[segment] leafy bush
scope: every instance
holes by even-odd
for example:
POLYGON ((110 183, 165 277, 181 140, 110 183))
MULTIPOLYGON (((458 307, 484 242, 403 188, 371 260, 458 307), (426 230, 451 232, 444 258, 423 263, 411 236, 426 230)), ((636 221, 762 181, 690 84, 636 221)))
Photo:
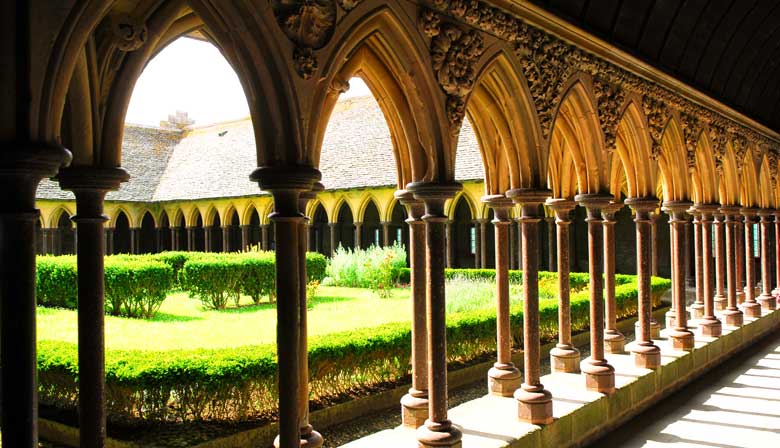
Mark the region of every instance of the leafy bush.
MULTIPOLYGON (((475 269, 447 268, 445 271, 445 278, 449 280, 459 277, 470 280, 476 280, 495 281, 495 270, 491 269, 475 269)), ((579 289, 588 286, 589 280, 589 273, 584 273, 570 272, 570 287, 573 289, 579 289)), ((547 282, 557 285, 557 272, 539 271, 538 276, 540 284, 547 282)), ((510 284, 522 284, 522 270, 508 270, 508 276, 510 284)), ((399 273, 398 282, 404 284, 410 283, 411 270, 405 267, 400 269, 399 273)), ((631 281, 637 277, 624 274, 616 275, 616 284, 623 284, 620 282, 631 281)))
MULTIPOLYGON (((200 350, 153 352, 131 351, 108 351, 106 358, 107 403, 110 421, 134 422, 212 420, 235 421, 274 417, 278 400, 276 346, 262 345, 220 350, 200 350)), ((311 396, 314 402, 322 405, 349 398, 366 391, 408 380, 410 373, 411 332, 409 323, 395 323, 309 338, 309 357, 311 396)), ((73 344, 46 341, 39 343, 38 362, 41 403, 66 409, 76 409, 78 396, 77 379, 78 374, 77 347, 73 344)), ((447 321, 448 362, 454 366, 482 359, 495 351, 495 310, 479 309, 449 315, 447 321)), ((629 276, 616 281, 617 317, 626 317, 636 312, 636 277, 629 276)), ((557 338, 557 305, 555 299, 540 299, 540 336, 543 343, 557 338)), ((587 289, 572 293, 571 313, 573 331, 582 331, 589 326, 589 304, 587 289)), ((514 347, 522 346, 522 305, 514 300, 510 308, 511 331, 514 347)), ((653 303, 657 305, 661 296, 670 286, 669 280, 652 278, 653 303)))
POLYGON ((366 249, 345 249, 339 246, 332 259, 328 271, 328 275, 331 279, 331 286, 369 288, 381 297, 386 297, 392 287, 397 284, 401 271, 406 266, 406 253, 403 247, 397 244, 386 247, 372 246, 366 249))
MULTIPOLYGON (((169 266, 145 256, 134 256, 122 255, 105 257, 105 299, 106 311, 113 315, 129 317, 152 318, 173 286, 173 269, 169 266)), ((78 297, 78 283, 77 262, 75 256, 45 256, 37 258, 36 283, 36 292, 39 305, 73 309, 77 309, 78 297)))

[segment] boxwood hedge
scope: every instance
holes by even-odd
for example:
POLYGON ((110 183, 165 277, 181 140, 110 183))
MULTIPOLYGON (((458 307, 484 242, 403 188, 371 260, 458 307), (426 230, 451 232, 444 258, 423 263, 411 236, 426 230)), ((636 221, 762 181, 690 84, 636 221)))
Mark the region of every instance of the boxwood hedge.
MULTIPOLYGON (((110 420, 126 423, 205 420, 236 421, 251 419, 273 419, 278 399, 276 387, 277 375, 275 345, 263 345, 228 349, 155 352, 131 351, 108 351, 106 361, 108 411, 110 420)), ((409 381, 411 336, 409 323, 394 323, 311 338, 309 344, 310 387, 312 400, 319 406, 374 391, 379 387, 409 381)), ((77 404, 77 348, 73 344, 43 341, 39 343, 38 358, 41 403, 74 410, 77 404)), ((451 367, 484 359, 495 351, 495 311, 487 309, 450 315, 447 322, 448 358, 451 367)), ((636 313, 636 277, 618 275, 616 293, 618 316, 622 318, 636 313)), ((540 334, 543 341, 552 341, 557 335, 557 306, 554 300, 543 300, 540 305, 540 334)), ((588 327, 588 291, 582 290, 573 294, 571 306, 573 331, 582 331, 588 327)), ((515 302, 511 310, 512 337, 516 348, 522 345, 522 305, 515 302)), ((652 278, 653 303, 658 304, 661 296, 670 286, 668 279, 652 278)))

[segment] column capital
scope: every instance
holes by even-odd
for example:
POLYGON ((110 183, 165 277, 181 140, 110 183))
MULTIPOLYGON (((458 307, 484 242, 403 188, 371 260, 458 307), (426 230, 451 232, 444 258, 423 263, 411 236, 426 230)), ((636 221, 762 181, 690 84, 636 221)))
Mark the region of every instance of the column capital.
POLYGON ((587 212, 587 216, 586 221, 602 221, 601 211, 613 201, 614 197, 608 194, 603 194, 596 193, 592 194, 579 194, 574 197, 576 202, 586 208, 587 212))
POLYGON ((745 221, 753 221, 753 219, 757 216, 760 209, 755 207, 743 207, 740 209, 740 213, 745 219, 745 221))
POLYGON ((543 189, 527 189, 522 188, 518 189, 513 189, 506 192, 506 196, 521 207, 521 215, 518 219, 520 222, 532 220, 539 220, 545 216, 539 210, 539 206, 545 202, 552 194, 551 190, 543 189))
POLYGON ((696 203, 690 208, 701 215, 702 220, 706 219, 715 215, 719 212, 720 204, 708 203, 696 203))
POLYGON ((615 215, 624 205, 622 201, 612 201, 606 206, 601 209, 602 214, 602 218, 606 224, 613 224, 616 222, 615 215))
POLYGON ((636 212, 642 212, 648 214, 655 211, 658 207, 660 202, 658 198, 650 196, 648 197, 635 197, 626 199, 624 202, 636 212))
POLYGON ((730 205, 722 205, 719 210, 721 214, 725 217, 727 221, 734 221, 736 217, 740 215, 742 209, 738 206, 730 205))
POLYGON ((303 192, 312 190, 315 183, 321 179, 321 172, 313 167, 302 165, 288 165, 284 166, 266 166, 255 169, 250 176, 250 180, 258 183, 261 189, 270 191, 274 199, 274 211, 269 218, 275 221, 282 219, 304 219, 299 210, 299 202, 300 196, 303 192))
POLYGON ((770 218, 772 218, 776 216, 776 211, 772 209, 768 208, 760 208, 757 213, 759 217, 760 217, 762 222, 771 222, 774 220, 770 218))
POLYGON ((552 209, 556 216, 556 222, 561 223, 570 223, 570 214, 577 204, 575 201, 565 198, 550 198, 545 201, 545 205, 552 209))
POLYGON ((117 190, 121 183, 128 181, 130 177, 127 171, 122 168, 107 168, 80 166, 66 168, 60 171, 55 178, 63 190, 78 191, 110 191, 117 190))
POLYGON ((456 194, 462 190, 462 184, 455 182, 447 183, 425 182, 412 182, 407 185, 406 189, 412 192, 415 198, 424 202, 425 206, 425 214, 422 219, 426 220, 433 218, 446 220, 446 216, 444 213, 444 203, 449 199, 453 198, 456 194))
POLYGON ((333 223, 335 222, 329 222, 327 223, 330 228, 333 228, 339 225, 339 223, 337 222, 333 223))
POLYGON ((693 202, 680 200, 681 201, 665 201, 662 206, 662 210, 670 214, 670 222, 679 221, 687 221, 687 216, 689 209, 693 206, 693 202))
POLYGON ((419 221, 424 214, 424 202, 415 198, 413 193, 408 190, 402 189, 395 192, 394 196, 406 209, 409 219, 406 221, 407 223, 419 221))
POLYGON ((510 223, 510 212, 515 203, 504 195, 486 195, 481 197, 481 201, 494 211, 494 217, 493 224, 504 223, 510 223))

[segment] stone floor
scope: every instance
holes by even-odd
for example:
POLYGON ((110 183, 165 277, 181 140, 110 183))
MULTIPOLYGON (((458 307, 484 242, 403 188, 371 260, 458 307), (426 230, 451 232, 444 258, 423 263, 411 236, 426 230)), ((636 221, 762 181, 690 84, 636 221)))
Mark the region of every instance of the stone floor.
POLYGON ((714 370, 602 439, 590 446, 594 447, 616 447, 627 448, 650 447, 700 448, 762 448, 780 447, 780 332, 776 332, 773 336, 714 370))

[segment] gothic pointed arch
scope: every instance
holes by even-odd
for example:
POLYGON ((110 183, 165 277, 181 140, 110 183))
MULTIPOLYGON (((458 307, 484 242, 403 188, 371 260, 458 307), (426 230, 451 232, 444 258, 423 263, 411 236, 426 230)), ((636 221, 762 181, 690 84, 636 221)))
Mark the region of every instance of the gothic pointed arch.
POLYGON ((755 155, 756 149, 753 145, 745 147, 742 152, 744 153, 741 160, 741 168, 738 163, 738 170, 740 173, 740 204, 746 207, 757 207, 759 204, 759 193, 758 188, 759 176, 757 164, 760 159, 755 155))
POLYGON ((706 133, 702 133, 697 142, 695 150, 695 166, 691 176, 692 184, 692 193, 691 198, 694 202, 702 204, 718 203, 719 175, 718 177, 715 158, 711 140, 706 133))
POLYGON ((737 159, 735 155, 732 143, 728 141, 721 156, 719 173, 721 181, 719 185, 719 191, 720 203, 724 205, 739 205, 740 199, 740 178, 737 167, 737 159))
MULTIPOLYGON (((762 208, 776 208, 778 204, 774 186, 777 182, 773 182, 773 178, 769 155, 765 154, 761 159, 758 181, 758 205, 762 208)), ((775 173, 774 180, 777 177, 775 173)))
POLYGON ((647 128, 646 119, 639 103, 635 98, 630 98, 623 107, 616 133, 616 153, 620 158, 625 172, 627 197, 646 197, 655 195, 656 175, 651 159, 652 141, 647 128))
POLYGON ((663 200, 668 201, 690 200, 689 185, 689 178, 685 140, 682 127, 676 115, 672 114, 666 124, 660 142, 660 152, 658 158, 658 162, 663 190, 663 200))

